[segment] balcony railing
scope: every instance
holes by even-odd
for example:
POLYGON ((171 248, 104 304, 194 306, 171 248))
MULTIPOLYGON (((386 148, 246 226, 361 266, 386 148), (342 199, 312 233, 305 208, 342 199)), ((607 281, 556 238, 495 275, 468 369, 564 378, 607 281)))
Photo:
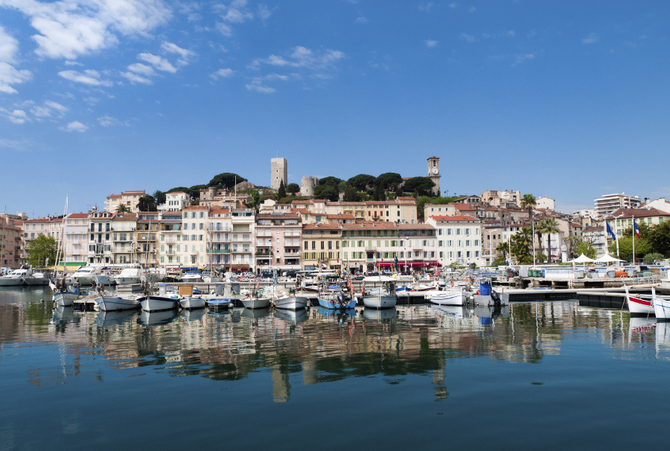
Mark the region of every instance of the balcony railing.
POLYGON ((213 249, 209 251, 209 253, 216 254, 230 254, 230 249, 213 249))

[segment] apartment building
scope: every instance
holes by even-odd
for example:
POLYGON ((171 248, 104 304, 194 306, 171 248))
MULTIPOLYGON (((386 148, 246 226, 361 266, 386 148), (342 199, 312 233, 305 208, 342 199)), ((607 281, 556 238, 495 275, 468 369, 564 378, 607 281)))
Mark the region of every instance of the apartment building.
POLYGON ((497 246, 503 243, 510 243, 511 237, 520 231, 526 225, 525 221, 511 222, 492 221, 494 222, 485 222, 481 224, 482 230, 482 244, 481 255, 485 265, 491 265, 498 256, 503 254, 496 251, 497 246))
POLYGON ((172 192, 166 193, 166 198, 165 203, 158 206, 157 209, 163 212, 167 211, 170 212, 177 212, 190 205, 190 195, 183 192, 178 191, 176 192, 172 192))
POLYGON ((633 227, 633 219, 638 225, 643 223, 649 226, 657 225, 670 220, 670 214, 657 209, 641 209, 626 208, 615 210, 612 214, 605 217, 605 221, 608 222, 611 228, 617 237, 622 237, 624 232, 628 228, 633 227))
POLYGON ((22 241, 23 231, 21 226, 23 221, 14 221, 5 217, 0 216, 0 262, 1 266, 16 269, 20 267, 23 261, 22 252, 22 241), (22 223, 17 224, 16 222, 22 223))
POLYGON ((63 259, 67 265, 72 267, 85 265, 89 260, 88 256, 89 252, 89 213, 69 213, 65 222, 65 230, 63 231, 64 241, 63 243, 64 253, 63 259))
POLYGON ((102 263, 109 264, 114 262, 113 257, 112 242, 112 220, 115 214, 108 211, 99 211, 95 208, 88 212, 89 233, 89 237, 87 259, 88 263, 102 263))
POLYGON ((136 262, 136 256, 135 231, 137 224, 137 214, 131 213, 124 213, 122 214, 116 214, 112 219, 112 243, 113 263, 120 264, 126 264, 136 262))
POLYGON ((212 207, 209 212, 210 221, 209 230, 209 264, 214 267, 223 268, 229 268, 231 264, 231 237, 233 228, 232 225, 232 211, 230 207, 212 207))
POLYGON ((181 266, 182 262, 182 211, 164 211, 158 216, 157 225, 158 240, 159 244, 157 255, 160 266, 181 266))
POLYGON ((135 190, 133 191, 125 191, 120 194, 114 194, 107 196, 104 210, 111 213, 117 212, 120 205, 124 205, 128 208, 130 212, 136 213, 140 212, 137 206, 140 198, 147 193, 143 190, 135 190))
POLYGON ((438 260, 442 266, 448 266, 452 263, 457 263, 463 265, 474 263, 478 266, 485 264, 485 260, 481 254, 481 244, 482 234, 481 221, 470 216, 432 216, 425 221, 437 230, 437 246, 438 260))
POLYGON ((302 230, 302 269, 307 270, 311 270, 319 268, 330 269, 337 269, 341 268, 340 249, 343 225, 336 223, 312 223, 310 224, 304 224, 302 230))
POLYGON ((299 213, 272 213, 270 214, 258 214, 255 227, 256 271, 283 270, 301 270, 300 257, 302 226, 299 222, 300 217, 299 213))
POLYGON ((182 242, 181 249, 177 248, 177 263, 181 263, 184 266, 196 268, 204 266, 209 263, 208 258, 208 241, 207 243, 209 224, 210 220, 209 215, 210 208, 206 206, 191 206, 183 209, 182 214, 182 242))
MULTIPOLYGON (((137 261, 144 266, 153 268, 159 266, 159 255, 158 251, 160 224, 160 214, 157 212, 141 212, 137 214, 137 224, 135 232, 135 237, 137 261)), ((175 259, 175 255, 170 255, 170 263, 175 259)))
POLYGON ((613 214, 616 210, 623 209, 636 209, 641 206, 641 202, 639 196, 630 196, 623 193, 619 194, 607 194, 599 198, 594 199, 594 208, 599 217, 604 217, 613 214))
POLYGON ((233 208, 231 212, 232 220, 231 259, 231 270, 236 271, 242 271, 255 270, 254 230, 255 228, 255 210, 246 208, 233 208))

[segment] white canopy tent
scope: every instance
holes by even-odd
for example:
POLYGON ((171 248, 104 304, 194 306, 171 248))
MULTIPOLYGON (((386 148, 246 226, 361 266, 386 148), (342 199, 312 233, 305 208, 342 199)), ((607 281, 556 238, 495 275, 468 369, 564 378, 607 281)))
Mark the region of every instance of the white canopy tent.
POLYGON ((597 261, 586 256, 582 253, 579 257, 570 261, 572 263, 590 263, 595 261, 597 261))
POLYGON ((595 260, 596 263, 611 263, 623 261, 624 260, 618 259, 613 257, 608 254, 605 255, 595 260))

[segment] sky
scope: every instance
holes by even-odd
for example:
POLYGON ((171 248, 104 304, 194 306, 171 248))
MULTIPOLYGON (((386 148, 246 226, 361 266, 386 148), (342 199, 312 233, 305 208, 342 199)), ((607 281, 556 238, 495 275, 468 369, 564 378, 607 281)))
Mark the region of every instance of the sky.
POLYGON ((163 0, 0 0, 0 155, 2 206, 8 213, 25 212, 31 217, 61 214, 69 192, 69 212, 103 208, 106 196, 127 190, 166 191, 174 187, 207 184, 217 173, 234 172, 259 185, 270 185, 270 159, 279 156, 288 159, 288 183, 300 183, 302 176, 349 178, 359 174, 399 173, 404 177, 427 175, 427 157, 440 156, 442 194, 479 194, 488 189, 514 190, 555 199, 558 211, 593 208, 593 198, 619 192, 651 198, 670 197, 667 169, 670 158, 669 32, 670 5, 668 1, 475 0, 451 1, 299 0, 271 1, 234 0, 192 2, 163 0))

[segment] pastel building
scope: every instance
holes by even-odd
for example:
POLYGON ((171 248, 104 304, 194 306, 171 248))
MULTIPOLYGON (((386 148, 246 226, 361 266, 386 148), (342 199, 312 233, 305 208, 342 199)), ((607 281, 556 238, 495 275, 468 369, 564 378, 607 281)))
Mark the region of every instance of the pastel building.
POLYGON ((120 264, 128 264, 136 261, 135 229, 137 224, 137 215, 133 213, 115 214, 112 220, 112 243, 113 263, 120 264))
POLYGON ((437 252, 438 258, 442 266, 448 266, 452 263, 467 265, 474 262, 477 266, 482 266, 485 262, 481 254, 481 245, 482 233, 481 222, 475 218, 468 216, 433 216, 427 219, 426 223, 431 225, 436 229, 437 241, 437 252))
POLYGON ((270 270, 301 270, 300 257, 302 226, 299 222, 300 216, 296 213, 275 213, 258 215, 255 228, 256 267, 257 271, 270 270))
POLYGON ((140 212, 137 206, 140 198, 147 193, 143 190, 135 190, 133 191, 125 191, 120 194, 112 194, 106 198, 104 210, 111 213, 117 212, 120 205, 125 205, 130 212, 136 213, 140 212))

